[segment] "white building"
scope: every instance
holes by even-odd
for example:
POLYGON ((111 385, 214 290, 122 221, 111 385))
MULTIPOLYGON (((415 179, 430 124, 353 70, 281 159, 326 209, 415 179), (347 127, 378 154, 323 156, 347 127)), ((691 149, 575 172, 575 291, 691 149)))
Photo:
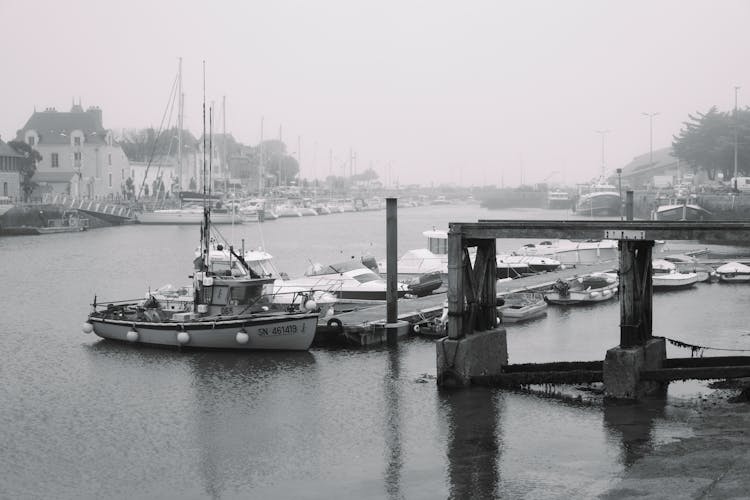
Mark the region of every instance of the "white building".
POLYGON ((157 195, 153 191, 155 181, 160 178, 164 186, 165 194, 169 192, 171 197, 175 192, 180 190, 178 183, 179 174, 178 163, 175 158, 167 156, 155 157, 151 162, 130 162, 129 171, 126 175, 132 178, 136 197, 146 196, 144 186, 148 186, 149 196, 157 195))
POLYGON ((18 131, 17 139, 26 142, 41 154, 42 159, 38 164, 33 180, 39 185, 41 192, 66 193, 76 197, 83 197, 93 199, 106 199, 119 196, 130 170, 128 161, 121 147, 114 141, 112 131, 103 128, 101 108, 91 107, 84 111, 80 104, 73 104, 71 112, 58 112, 53 108, 49 108, 42 112, 34 112, 22 129, 18 131))
POLYGON ((23 158, 20 154, 1 140, 0 141, 0 196, 11 198, 13 200, 18 200, 23 198, 20 183, 20 163, 23 158))

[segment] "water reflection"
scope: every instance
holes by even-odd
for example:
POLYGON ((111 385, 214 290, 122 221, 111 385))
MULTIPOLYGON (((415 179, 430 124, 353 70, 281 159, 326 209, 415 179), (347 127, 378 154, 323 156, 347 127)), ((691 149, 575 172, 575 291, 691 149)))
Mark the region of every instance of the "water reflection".
POLYGON ((603 410, 603 415, 605 428, 613 439, 617 440, 620 447, 619 462, 627 468, 654 449, 654 429, 657 419, 665 419, 666 398, 654 398, 635 403, 606 401, 603 410))
POLYGON ((261 477, 284 465, 285 432, 303 427, 309 417, 303 398, 295 397, 300 389, 300 379, 308 378, 316 360, 310 352, 256 352, 202 351, 190 354, 190 363, 195 400, 194 420, 199 469, 206 494, 213 498, 221 498, 227 488, 241 486, 253 488, 259 484, 261 477))
POLYGON ((388 349, 387 362, 383 384, 385 408, 385 443, 386 451, 385 488, 389 499, 399 499, 404 498, 401 492, 401 474, 403 466, 400 403, 401 394, 400 377, 401 372, 400 361, 400 355, 397 345, 388 349))
POLYGON ((501 447, 497 426, 502 401, 500 392, 482 388, 471 388, 452 391, 448 390, 441 390, 439 395, 441 403, 441 409, 450 429, 448 438, 447 451, 450 484, 449 489, 451 498, 496 498, 499 479, 498 458, 501 447))

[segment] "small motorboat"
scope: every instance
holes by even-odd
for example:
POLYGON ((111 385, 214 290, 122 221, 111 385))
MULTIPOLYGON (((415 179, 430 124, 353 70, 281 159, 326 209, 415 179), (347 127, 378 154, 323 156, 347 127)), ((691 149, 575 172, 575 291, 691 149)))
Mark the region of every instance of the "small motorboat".
POLYGON ((750 266, 748 266, 738 262, 730 262, 721 266, 716 269, 720 281, 727 282, 750 282, 750 266))
POLYGON ((569 305, 599 302, 611 299, 617 294, 619 286, 617 276, 610 273, 595 273, 593 274, 579 277, 570 281, 565 281, 558 279, 549 291, 545 293, 545 300, 549 303, 556 304, 569 305))
POLYGON ((685 288, 693 286, 699 279, 698 273, 692 272, 679 272, 675 264, 664 259, 654 259, 652 262, 652 285, 653 289, 668 289, 685 288))
POLYGON ((548 305, 543 294, 538 292, 515 292, 503 295, 504 304, 497 308, 500 317, 503 323, 514 323, 528 320, 544 316, 548 305))

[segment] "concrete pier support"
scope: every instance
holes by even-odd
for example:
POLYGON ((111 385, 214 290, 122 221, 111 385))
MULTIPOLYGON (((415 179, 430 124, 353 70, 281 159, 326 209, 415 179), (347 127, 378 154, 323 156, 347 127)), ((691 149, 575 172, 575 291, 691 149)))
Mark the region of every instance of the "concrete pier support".
POLYGON ((490 376, 500 374, 503 366, 508 365, 508 357, 506 331, 502 326, 492 329, 473 333, 467 336, 456 339, 445 337, 436 342, 437 358, 437 384, 444 387, 465 387, 471 384, 472 376, 490 376))
POLYGON ((620 399, 638 399, 651 395, 659 394, 665 388, 663 383, 640 380, 640 372, 644 370, 653 370, 662 368, 664 359, 666 359, 666 344, 664 338, 651 338, 642 345, 627 347, 615 347, 607 351, 603 367, 603 380, 605 388, 605 396, 620 399))

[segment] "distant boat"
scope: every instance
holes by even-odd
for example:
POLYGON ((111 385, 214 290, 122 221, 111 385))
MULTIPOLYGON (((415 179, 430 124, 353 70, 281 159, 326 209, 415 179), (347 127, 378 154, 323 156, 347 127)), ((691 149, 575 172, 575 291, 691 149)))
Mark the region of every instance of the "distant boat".
POLYGON ((695 203, 689 203, 686 198, 682 203, 675 202, 664 204, 657 207, 654 212, 652 219, 662 221, 699 221, 710 220, 712 217, 712 213, 695 203))
POLYGON ((567 209, 571 208, 572 201, 568 192, 557 189, 548 191, 547 196, 547 208, 552 209, 567 209))
MULTIPOLYGON (((416 276, 426 273, 439 272, 446 278, 448 269, 447 231, 434 229, 422 233, 427 239, 428 248, 410 250, 398 260, 398 270, 399 276, 416 276)), ((542 256, 515 255, 497 254, 496 259, 496 279, 517 278, 530 273, 549 271, 556 269, 560 266, 560 262, 550 257, 542 256)), ((383 274, 386 269, 386 263, 382 261, 377 264, 383 274)), ((474 260, 474 253, 469 256, 474 260)))
POLYGON ((617 259, 619 257, 617 240, 599 240, 577 241, 565 239, 543 241, 535 244, 531 243, 523 245, 515 253, 519 255, 536 256, 545 256, 557 260, 563 264, 590 264, 617 259))
MULTIPOLYGON (((178 225, 182 224, 197 225, 203 224, 203 208, 199 207, 187 207, 183 208, 155 210, 150 212, 144 212, 137 214, 136 218, 139 223, 144 224, 178 225)), ((225 211, 212 210, 211 215, 211 224, 242 224, 242 217, 233 215, 235 214, 225 211)))
POLYGON ((601 181, 590 185, 581 189, 578 199, 574 208, 575 212, 582 215, 601 216, 608 216, 619 215, 621 210, 621 197, 615 186, 608 184, 601 180, 601 181))

